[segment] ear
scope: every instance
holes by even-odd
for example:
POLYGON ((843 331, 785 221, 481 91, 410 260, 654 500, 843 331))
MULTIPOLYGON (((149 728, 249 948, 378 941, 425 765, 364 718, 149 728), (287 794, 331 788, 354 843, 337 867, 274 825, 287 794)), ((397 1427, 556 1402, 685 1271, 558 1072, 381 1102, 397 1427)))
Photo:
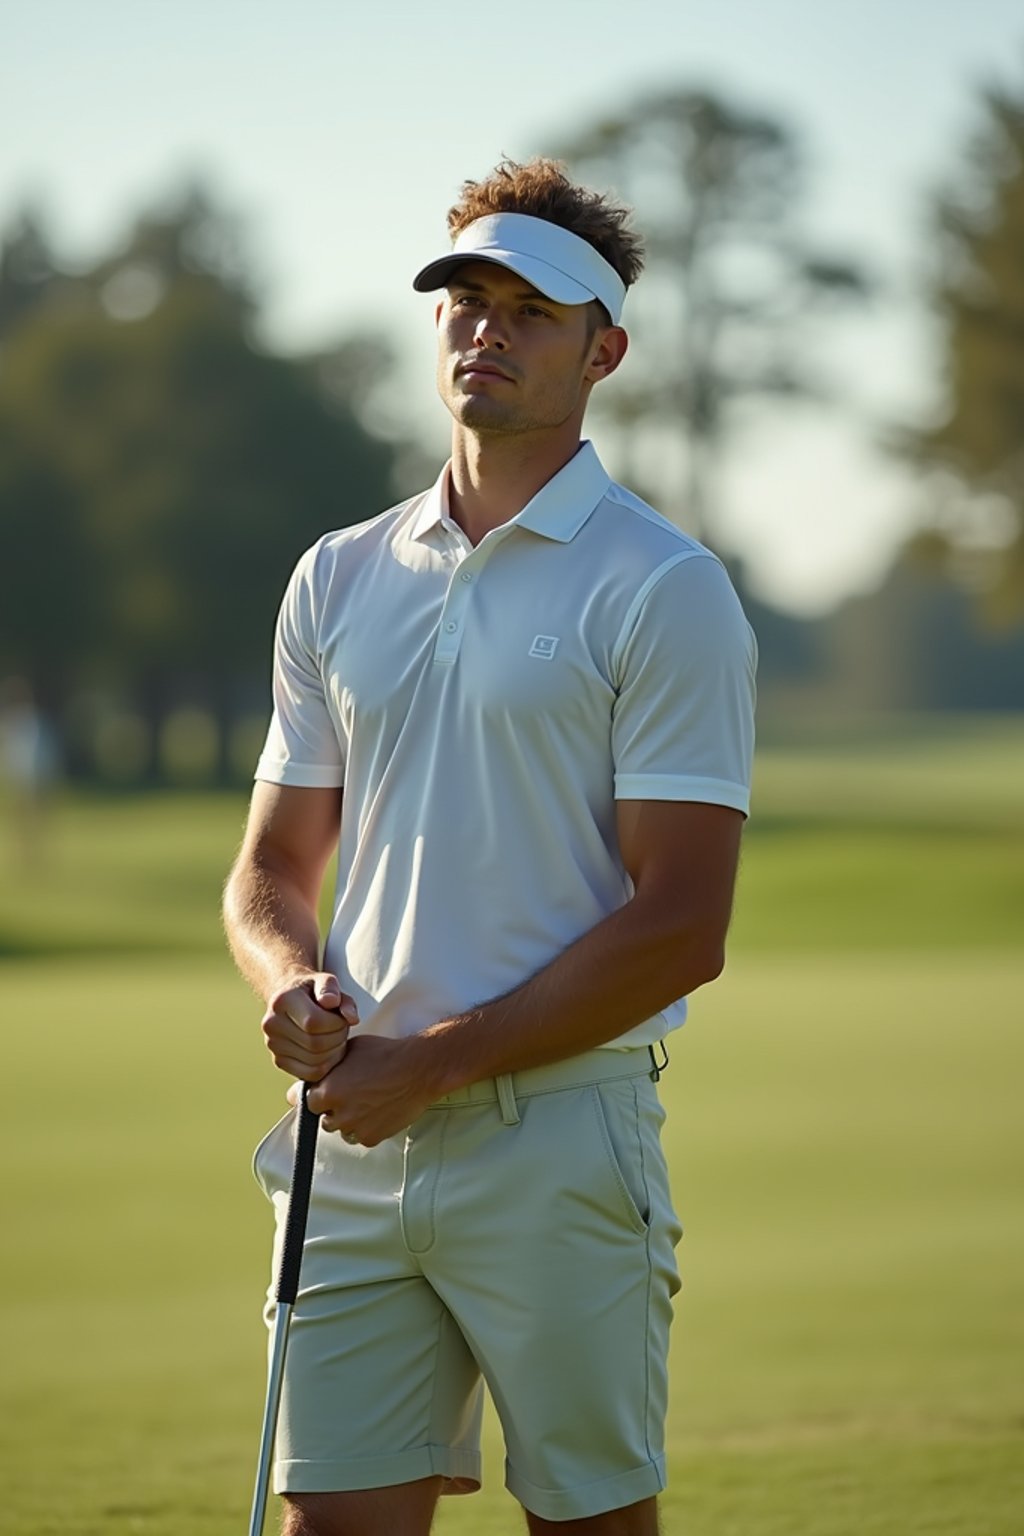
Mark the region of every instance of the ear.
POLYGON ((618 326, 613 326, 596 333, 594 350, 584 375, 589 382, 596 382, 608 377, 617 369, 625 355, 628 347, 628 336, 624 329, 618 326))
POLYGON ((444 306, 444 300, 442 297, 437 303, 435 307, 435 327, 439 326, 441 316, 444 306))

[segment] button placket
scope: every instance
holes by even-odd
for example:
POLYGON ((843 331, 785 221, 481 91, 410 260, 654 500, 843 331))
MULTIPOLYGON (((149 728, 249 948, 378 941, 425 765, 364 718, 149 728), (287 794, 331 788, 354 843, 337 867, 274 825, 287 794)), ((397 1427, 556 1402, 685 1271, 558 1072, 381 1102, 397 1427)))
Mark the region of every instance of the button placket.
POLYGON ((492 553, 496 541, 492 541, 490 549, 484 550, 481 545, 471 550, 452 572, 443 606, 434 656, 435 662, 452 663, 457 657, 461 644, 468 607, 474 595, 478 576, 492 553))
POLYGON ((464 627, 465 610, 470 594, 470 588, 457 580, 457 572, 453 572, 443 607, 434 656, 436 662, 453 662, 457 656, 464 627))

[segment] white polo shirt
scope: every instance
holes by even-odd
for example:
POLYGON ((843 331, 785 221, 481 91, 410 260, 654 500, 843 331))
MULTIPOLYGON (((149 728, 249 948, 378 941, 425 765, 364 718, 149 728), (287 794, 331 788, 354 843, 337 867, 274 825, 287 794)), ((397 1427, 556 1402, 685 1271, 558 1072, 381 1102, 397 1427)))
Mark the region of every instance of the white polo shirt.
MULTIPOLYGON (((747 811, 753 740, 755 641, 718 558, 609 478, 589 441, 574 456, 511 521, 488 533, 475 549, 447 511, 448 466, 431 489, 366 522, 327 535, 303 555, 290 579, 279 615, 275 642, 274 713, 255 778, 293 786, 344 787, 334 910, 323 961, 356 1000, 364 1031, 402 1037, 518 987, 633 894, 615 838, 617 798, 709 802, 747 811)), ((609 1044, 651 1044, 684 1021, 682 999, 609 1044)))

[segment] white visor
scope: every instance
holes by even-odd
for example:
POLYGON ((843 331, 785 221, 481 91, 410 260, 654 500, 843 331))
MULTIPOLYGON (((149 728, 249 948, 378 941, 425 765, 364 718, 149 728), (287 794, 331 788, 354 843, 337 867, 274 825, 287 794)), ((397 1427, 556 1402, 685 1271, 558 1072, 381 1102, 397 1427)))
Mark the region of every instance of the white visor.
POLYGON ((426 264, 413 280, 414 289, 425 293, 445 286, 456 268, 469 261, 489 261, 513 270, 544 295, 558 303, 573 305, 597 300, 605 307, 613 324, 619 323, 627 287, 614 269, 586 240, 547 220, 514 213, 503 213, 480 218, 461 232, 449 254, 426 264))

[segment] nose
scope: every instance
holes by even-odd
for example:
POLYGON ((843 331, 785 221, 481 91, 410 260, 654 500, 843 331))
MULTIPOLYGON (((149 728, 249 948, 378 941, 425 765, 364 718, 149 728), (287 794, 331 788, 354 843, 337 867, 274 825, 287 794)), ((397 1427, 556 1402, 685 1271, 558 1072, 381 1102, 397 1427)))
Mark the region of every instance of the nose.
POLYGON ((507 331, 497 314, 492 310, 480 316, 474 329, 474 341, 481 349, 491 349, 501 352, 507 349, 509 342, 507 331))

